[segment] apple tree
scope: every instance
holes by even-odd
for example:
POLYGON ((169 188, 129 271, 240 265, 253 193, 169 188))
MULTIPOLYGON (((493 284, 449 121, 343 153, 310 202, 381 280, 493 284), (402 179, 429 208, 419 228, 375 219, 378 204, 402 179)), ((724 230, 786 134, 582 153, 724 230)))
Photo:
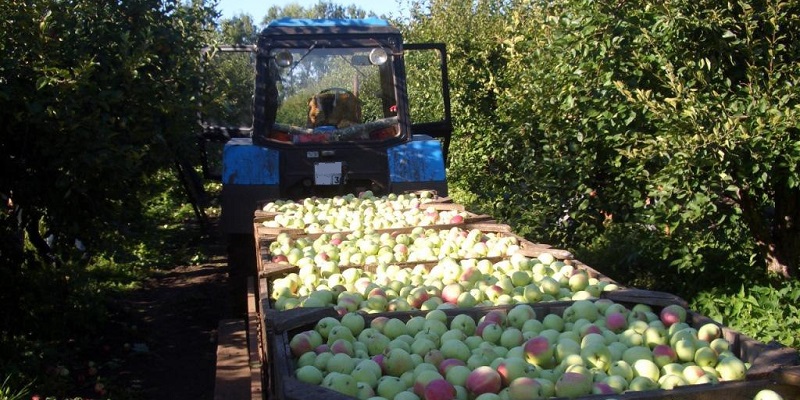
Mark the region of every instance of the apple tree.
MULTIPOLYGON (((54 286, 65 296, 77 278, 68 268, 86 266, 72 261, 78 248, 98 249, 111 233, 129 230, 143 217, 144 199, 155 191, 158 174, 173 167, 177 154, 190 155, 195 148, 197 74, 200 49, 215 17, 215 10, 202 2, 143 0, 116 2, 42 0, 32 1, 9 0, 0 2, 0 141, 0 193, 4 209, 0 217, 0 296, 12 311, 3 315, 11 320, 21 315, 46 320, 47 315, 26 314, 27 308, 48 303, 36 290, 54 286), (56 276, 48 280, 35 274, 49 267, 56 276)), ((62 298, 49 305, 67 302, 62 298)), ((48 309, 56 316, 59 308, 48 309)))

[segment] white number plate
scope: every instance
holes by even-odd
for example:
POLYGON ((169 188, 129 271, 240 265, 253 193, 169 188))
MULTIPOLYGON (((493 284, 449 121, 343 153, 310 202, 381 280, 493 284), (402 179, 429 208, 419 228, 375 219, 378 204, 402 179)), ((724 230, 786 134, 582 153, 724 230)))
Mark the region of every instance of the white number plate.
POLYGON ((325 163, 315 163, 315 185, 337 185, 342 183, 342 162, 327 162, 325 163))

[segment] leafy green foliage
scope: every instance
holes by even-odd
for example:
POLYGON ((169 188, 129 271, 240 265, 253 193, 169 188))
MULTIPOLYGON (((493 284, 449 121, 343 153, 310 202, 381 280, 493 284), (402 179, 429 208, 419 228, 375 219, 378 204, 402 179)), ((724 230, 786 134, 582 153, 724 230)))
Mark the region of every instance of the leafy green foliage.
POLYGON ((800 347, 800 339, 797 335, 800 325, 800 281, 787 281, 776 287, 756 285, 748 287, 743 286, 736 292, 731 293, 718 290, 710 290, 702 293, 696 297, 692 303, 692 307, 702 313, 722 323, 763 342, 777 341, 784 345, 794 347, 800 347))
POLYGON ((610 226, 633 233, 646 231, 668 239, 650 242, 672 270, 702 274, 709 264, 742 265, 741 255, 758 253, 763 267, 786 277, 797 274, 798 246, 797 217, 797 154, 798 76, 796 29, 798 8, 794 3, 781 1, 755 4, 682 1, 668 3, 640 1, 621 7, 613 1, 508 2, 440 1, 421 3, 422 12, 412 15, 408 35, 414 40, 444 40, 449 46, 457 132, 449 178, 466 193, 474 193, 481 209, 515 225, 516 230, 543 242, 583 249, 598 236, 607 235, 610 226))

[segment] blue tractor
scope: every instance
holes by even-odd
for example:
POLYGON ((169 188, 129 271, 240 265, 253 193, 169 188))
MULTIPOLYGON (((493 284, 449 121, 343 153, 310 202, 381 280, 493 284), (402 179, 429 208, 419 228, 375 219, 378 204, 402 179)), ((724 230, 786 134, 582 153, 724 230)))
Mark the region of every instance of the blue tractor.
POLYGON ((370 191, 376 195, 431 189, 441 196, 447 196, 445 167, 452 129, 445 47, 441 44, 404 44, 400 31, 381 18, 364 19, 281 19, 271 22, 258 36, 257 45, 206 48, 209 75, 217 79, 209 81, 207 102, 214 103, 201 118, 206 158, 204 169, 208 176, 214 172, 214 145, 221 154, 221 169, 218 173, 222 183, 220 228, 228 235, 230 262, 247 272, 253 263, 253 213, 263 201, 333 196, 370 191), (238 83, 239 88, 225 91, 229 99, 215 98, 212 93, 224 83, 234 86, 238 83))

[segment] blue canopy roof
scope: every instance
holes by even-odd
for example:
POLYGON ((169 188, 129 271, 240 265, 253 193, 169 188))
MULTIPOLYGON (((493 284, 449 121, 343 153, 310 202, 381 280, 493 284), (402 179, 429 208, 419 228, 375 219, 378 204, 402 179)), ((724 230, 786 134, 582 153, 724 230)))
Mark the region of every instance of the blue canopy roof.
POLYGON ((269 23, 267 27, 307 27, 311 26, 322 27, 389 27, 390 25, 388 21, 375 17, 363 19, 317 19, 295 18, 283 18, 274 20, 269 23))

